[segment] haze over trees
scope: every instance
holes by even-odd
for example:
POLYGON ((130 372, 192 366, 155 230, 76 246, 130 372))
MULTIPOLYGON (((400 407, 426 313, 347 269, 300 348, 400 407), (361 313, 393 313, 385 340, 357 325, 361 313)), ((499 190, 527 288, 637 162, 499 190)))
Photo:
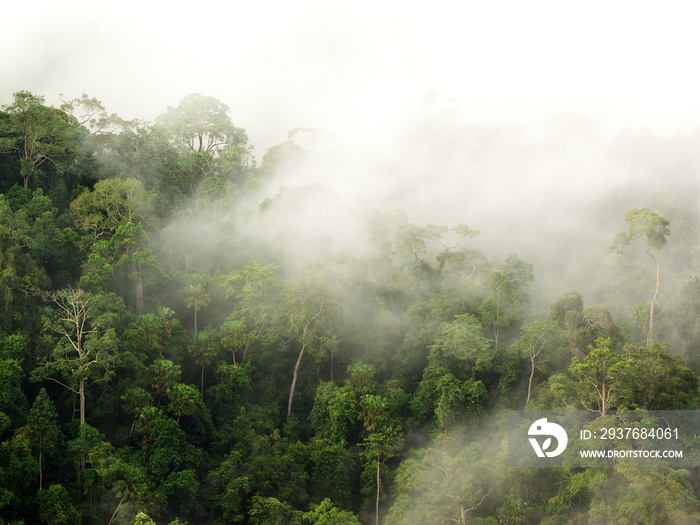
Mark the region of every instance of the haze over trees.
POLYGON ((489 524, 582 523, 690 523, 700 519, 700 478, 696 469, 565 468, 519 469, 507 467, 505 410, 572 408, 609 415, 617 410, 693 410, 699 408, 700 250, 698 135, 680 135, 665 139, 630 130, 609 141, 581 116, 556 116, 542 139, 533 139, 516 127, 473 125, 453 114, 426 111, 408 125, 384 160, 357 149, 347 156, 328 133, 300 127, 257 160, 233 109, 212 97, 192 93, 151 123, 120 120, 87 94, 51 109, 41 96, 21 91, 0 110, 0 524, 240 524, 475 523, 489 524))

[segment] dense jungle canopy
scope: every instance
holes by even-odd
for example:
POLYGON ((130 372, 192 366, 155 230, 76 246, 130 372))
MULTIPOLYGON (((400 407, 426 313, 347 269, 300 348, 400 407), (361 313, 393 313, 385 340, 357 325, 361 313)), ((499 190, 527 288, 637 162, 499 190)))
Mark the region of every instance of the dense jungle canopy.
POLYGON ((299 128, 256 160, 253 146, 229 107, 212 97, 192 93, 153 122, 123 120, 87 94, 50 108, 42 97, 23 90, 0 110, 0 524, 439 524, 696 523, 700 518, 700 472, 694 468, 514 468, 507 466, 506 410, 569 408, 605 413, 621 409, 696 410, 700 403, 700 249, 698 136, 680 135, 665 139, 636 130, 605 140, 580 116, 556 116, 548 136, 533 140, 517 128, 466 124, 452 115, 422 115, 397 138, 393 161, 370 168, 373 181, 393 180, 385 199, 354 207, 343 185, 365 182, 367 174, 346 171, 334 178, 334 139, 322 130, 299 128), (493 182, 500 172, 511 172, 518 188, 530 187, 536 173, 548 173, 552 182, 517 195, 493 182), (567 179, 567 175, 602 171, 603 177, 567 179), (462 218, 442 225, 448 207, 462 218), (564 188, 573 186, 578 200, 566 200, 564 188), (477 198, 487 186, 497 198, 477 198))

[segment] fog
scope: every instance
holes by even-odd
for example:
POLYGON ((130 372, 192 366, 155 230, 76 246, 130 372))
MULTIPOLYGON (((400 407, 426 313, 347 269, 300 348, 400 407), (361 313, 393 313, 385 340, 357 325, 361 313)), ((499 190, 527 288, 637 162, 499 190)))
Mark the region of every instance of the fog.
POLYGON ((268 148, 285 140, 289 131, 301 127, 323 130, 323 139, 307 146, 313 154, 302 167, 280 173, 252 207, 277 194, 280 187, 316 186, 332 204, 307 203, 284 227, 306 238, 303 258, 295 254, 297 263, 338 250, 353 253, 367 248, 366 214, 371 210, 402 210, 414 224, 466 224, 482 233, 471 243, 491 258, 514 251, 533 263, 545 301, 568 289, 579 288, 595 303, 604 300, 611 278, 595 274, 614 234, 622 229, 625 209, 642 206, 671 208, 684 183, 688 200, 697 196, 694 182, 696 130, 700 117, 700 79, 689 65, 700 38, 691 24, 693 9, 685 2, 670 2, 662 9, 629 4, 588 3, 585 10, 555 2, 469 2, 458 8, 446 2, 432 3, 429 9, 396 4, 297 2, 209 2, 202 9, 189 3, 124 2, 119 4, 41 1, 9 6, 2 36, 0 99, 7 104, 15 91, 29 90, 53 104, 86 92, 123 117, 150 121, 193 91, 216 97, 229 106, 234 124, 246 130, 258 163, 268 148), (324 247, 318 255, 311 247, 324 247))
MULTIPOLYGON (((667 2, 662 10, 633 3, 588 2, 582 7, 556 2, 468 2, 460 7, 440 1, 417 7, 395 3, 252 2, 164 3, 128 1, 101 5, 84 1, 57 3, 46 0, 6 6, 0 42, 0 105, 10 103, 14 92, 27 89, 53 105, 85 93, 102 101, 108 112, 151 122, 192 92, 215 97, 228 106, 233 124, 246 130, 258 166, 269 147, 291 140, 305 151, 280 167, 262 187, 216 210, 185 206, 153 235, 154 243, 171 246, 160 262, 170 271, 183 256, 189 272, 216 272, 216 250, 229 249, 229 261, 248 263, 260 252, 280 260, 286 277, 300 273, 305 265, 339 255, 354 257, 369 268, 379 249, 372 226, 377 217, 452 228, 464 224, 480 233, 463 244, 493 261, 515 252, 534 267, 535 278, 527 314, 545 312, 560 295, 577 289, 587 304, 608 307, 618 324, 629 322, 632 307, 652 298, 655 269, 641 242, 628 248, 623 259, 609 249, 614 236, 627 228, 623 218, 628 209, 648 207, 671 220, 669 244, 657 256, 663 270, 659 304, 670 310, 684 280, 699 272, 697 227, 700 192, 700 77, 693 67, 700 40, 691 3, 667 2), (313 133, 291 133, 304 127, 313 133)), ((451 443, 430 445, 438 465, 478 480, 491 469, 490 458, 504 459, 493 435, 457 435, 451 443), (475 454, 451 457, 461 438, 465 443, 494 442, 488 461, 468 465, 475 454)), ((474 504, 505 483, 495 475, 487 490, 473 489, 474 504)), ((344 304, 359 320, 363 315, 360 294, 344 304)), ((422 520, 420 504, 408 505, 405 524, 422 520)), ((434 242, 428 257, 442 249, 434 242)), ((386 353, 397 351, 387 342, 386 353)))
POLYGON ((522 3, 513 1, 452 3, 439 1, 427 6, 369 2, 329 3, 309 1, 209 2, 201 8, 182 1, 168 3, 126 1, 118 3, 36 1, 5 6, 1 61, 0 100, 9 101, 13 92, 24 89, 47 97, 47 102, 57 104, 59 92, 73 98, 85 91, 125 118, 151 119, 193 91, 217 97, 232 108, 233 122, 247 130, 259 156, 270 146, 283 140, 288 130, 301 126, 318 127, 374 143, 401 128, 431 90, 457 101, 468 122, 497 124, 516 122, 537 131, 557 112, 578 112, 600 123, 608 134, 629 127, 648 127, 664 135, 695 128, 700 110, 696 96, 700 81, 691 66, 699 38, 693 23, 694 6, 687 2, 666 2, 663 8, 627 3, 588 2, 585 9, 550 1, 522 3))
POLYGON ((415 224, 467 225, 482 232, 472 243, 490 258, 514 251, 533 263, 546 301, 569 289, 582 289, 595 302, 603 300, 611 279, 596 275, 613 235, 624 228, 623 215, 629 207, 660 206, 671 212, 673 198, 685 184, 687 199, 697 198, 694 180, 697 138, 699 78, 689 65, 699 37, 691 26, 692 10, 683 2, 668 3, 662 10, 630 4, 589 3, 584 10, 554 2, 467 3, 461 9, 440 1, 426 8, 357 2, 339 5, 311 2, 208 3, 202 8, 180 1, 167 6, 148 2, 97 5, 79 1, 58 4, 48 1, 10 6, 0 43, 7 52, 0 57, 0 100, 9 102, 14 91, 29 90, 58 106, 60 93, 69 98, 86 92, 123 117, 150 121, 193 91, 216 97, 229 106, 234 124, 246 130, 258 162, 269 147, 285 141, 290 130, 303 126, 323 130, 322 140, 306 145, 313 152, 303 166, 281 172, 247 212, 285 187, 315 186, 326 204, 309 201, 285 219, 285 228, 304 237, 302 262, 332 252, 366 250, 368 211, 402 210, 415 224))

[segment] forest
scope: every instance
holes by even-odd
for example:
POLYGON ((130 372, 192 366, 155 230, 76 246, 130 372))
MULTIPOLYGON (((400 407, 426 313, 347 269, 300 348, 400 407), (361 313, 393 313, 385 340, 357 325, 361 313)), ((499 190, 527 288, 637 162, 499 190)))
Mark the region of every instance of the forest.
POLYGON ((476 125, 441 107, 411 120, 384 160, 356 150, 343 156, 335 136, 321 129, 296 128, 257 160, 244 128, 235 125, 230 108, 214 97, 191 93, 151 122, 123 119, 86 94, 51 108, 42 96, 21 90, 0 109, 0 525, 39 524, 285 524, 676 524, 700 522, 700 471, 696 468, 513 468, 507 462, 507 411, 573 409, 609 414, 619 410, 697 410, 700 405, 700 222, 699 211, 700 135, 682 134, 665 138, 637 129, 606 139, 581 115, 557 115, 544 135, 533 138, 515 125, 476 125))

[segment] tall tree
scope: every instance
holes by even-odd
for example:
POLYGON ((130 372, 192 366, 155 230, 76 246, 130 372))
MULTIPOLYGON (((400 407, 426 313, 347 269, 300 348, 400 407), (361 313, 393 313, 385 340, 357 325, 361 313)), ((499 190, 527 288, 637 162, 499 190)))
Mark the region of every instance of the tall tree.
POLYGON ((270 303, 274 300, 279 285, 275 265, 262 265, 258 263, 253 263, 242 268, 234 270, 224 278, 225 296, 236 300, 236 304, 227 321, 220 328, 223 338, 223 345, 232 350, 235 365, 235 351, 242 348, 241 362, 245 362, 250 349, 252 345, 262 340, 272 324, 273 310, 270 303))
POLYGON ((187 308, 194 310, 194 333, 196 337, 198 333, 198 324, 197 319, 199 310, 206 307, 209 304, 210 296, 208 289, 209 280, 207 275, 194 274, 188 277, 188 281, 181 291, 184 303, 187 308))
POLYGON ((91 136, 111 135, 126 127, 131 123, 120 118, 116 113, 108 114, 101 101, 94 97, 90 98, 85 92, 81 96, 65 101, 65 99, 59 108, 68 115, 80 126, 88 129, 90 133, 83 138, 91 136))
POLYGON ((71 162, 64 162, 65 157, 73 157, 79 140, 87 133, 65 112, 44 105, 44 98, 24 90, 14 94, 14 102, 10 105, 2 106, 7 116, 1 123, 0 151, 13 151, 20 159, 20 175, 25 189, 29 188, 30 179, 41 173, 49 164, 61 172, 70 169, 71 162))
POLYGON ((219 355, 219 348, 217 334, 216 330, 207 329, 195 334, 194 338, 188 349, 189 354, 201 368, 201 376, 200 393, 204 397, 204 386, 205 366, 211 365, 219 355))
POLYGON ((150 224, 154 222, 155 197, 154 193, 146 190, 142 182, 132 178, 125 179, 117 178, 102 180, 95 184, 93 191, 85 191, 71 202, 71 209, 75 216, 75 226, 85 237, 88 245, 99 239, 109 239, 116 231, 119 226, 128 222, 150 224))
MULTIPOLYGON (((225 155, 230 150, 237 150, 246 144, 247 136, 244 130, 234 126, 228 114, 230 108, 213 97, 193 93, 184 98, 177 107, 169 107, 167 111, 156 119, 156 124, 168 133, 171 141, 180 151, 179 165, 187 174, 190 194, 194 196, 201 181, 209 177, 221 175, 223 171, 231 171, 232 162, 237 156, 225 155)), ((244 156, 239 156, 238 161, 244 163, 244 156)))
POLYGON ((525 406, 530 400, 531 396, 532 384, 536 369, 539 369, 546 360, 551 357, 552 352, 558 347, 561 340, 561 331, 555 322, 551 320, 540 319, 523 327, 520 338, 513 343, 512 347, 526 358, 529 362, 529 372, 527 396, 525 406))
POLYGON ((660 281, 660 263, 652 251, 659 251, 668 243, 667 238, 671 233, 669 227, 670 221, 648 208, 635 208, 626 212, 624 220, 629 226, 627 231, 620 233, 614 238, 611 248, 620 253, 635 240, 641 240, 645 242, 647 248, 646 252, 654 261, 657 268, 655 289, 649 311, 649 329, 647 333, 647 347, 654 342, 654 310, 659 291, 660 281))
POLYGON ((596 411, 605 417, 607 410, 617 402, 620 386, 615 384, 615 380, 621 375, 620 355, 613 352, 610 338, 599 338, 594 346, 589 347, 589 354, 581 361, 574 357, 568 371, 578 382, 577 389, 579 401, 587 410, 596 411))
POLYGON ((184 98, 177 107, 169 107, 167 111, 156 119, 156 123, 168 129, 175 143, 197 153, 213 153, 223 150, 227 146, 233 144, 244 144, 248 141, 245 131, 235 127, 228 116, 229 108, 214 97, 193 93, 184 98))
POLYGON ((495 349, 499 348, 499 335, 502 329, 513 327, 521 321, 523 315, 522 306, 526 299, 523 286, 534 279, 532 265, 521 260, 517 254, 513 253, 508 255, 502 263, 497 263, 488 276, 486 282, 490 294, 478 307, 479 314, 484 325, 493 329, 495 349))
POLYGON ((286 350, 288 346, 294 345, 299 351, 293 374, 288 403, 287 416, 291 414, 294 395, 299 371, 303 357, 307 351, 316 359, 325 355, 326 350, 337 345, 337 336, 335 330, 337 301, 333 294, 326 289, 309 283, 300 283, 289 287, 283 292, 280 304, 280 320, 285 339, 282 349, 286 350))
POLYGON ((60 336, 49 355, 45 357, 44 365, 39 371, 40 377, 56 382, 79 397, 80 426, 86 423, 86 388, 95 383, 109 380, 113 373, 114 354, 118 340, 114 327, 110 325, 114 322, 119 304, 111 297, 90 294, 80 289, 68 288, 51 293, 49 299, 55 308, 44 317, 44 325, 46 330, 56 333, 60 336), (54 370, 59 372, 66 382, 60 381, 50 374, 54 370), (112 304, 107 308, 105 302, 112 304))

